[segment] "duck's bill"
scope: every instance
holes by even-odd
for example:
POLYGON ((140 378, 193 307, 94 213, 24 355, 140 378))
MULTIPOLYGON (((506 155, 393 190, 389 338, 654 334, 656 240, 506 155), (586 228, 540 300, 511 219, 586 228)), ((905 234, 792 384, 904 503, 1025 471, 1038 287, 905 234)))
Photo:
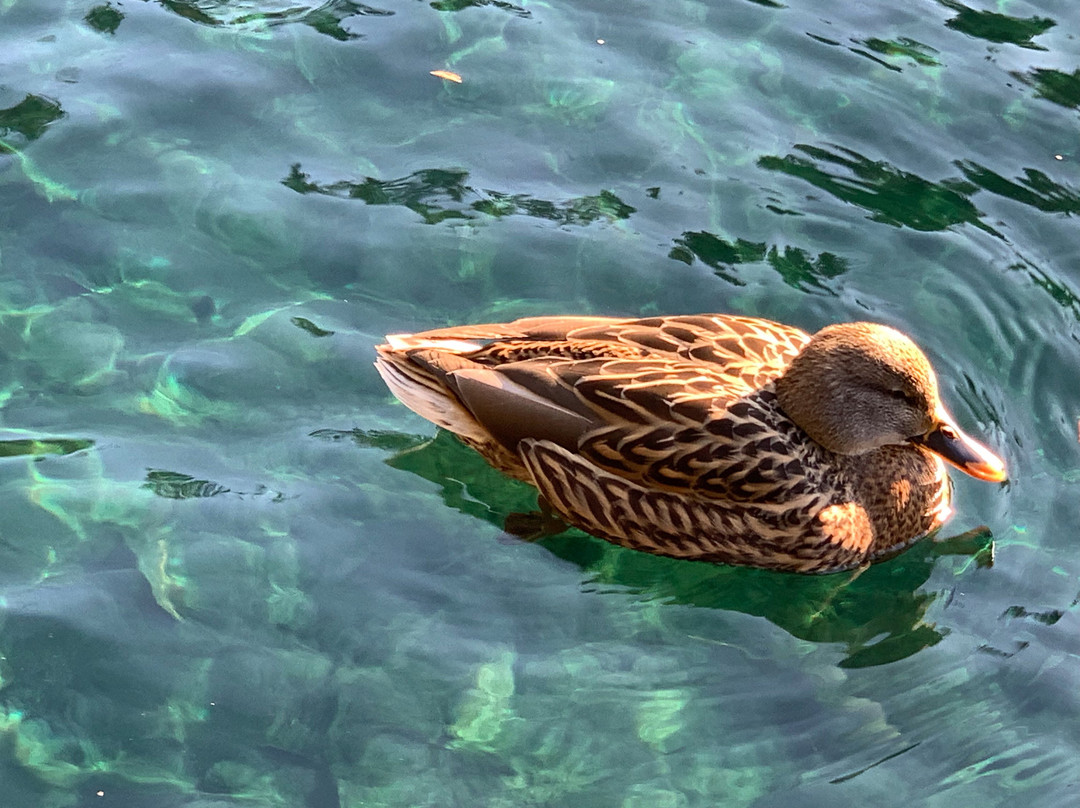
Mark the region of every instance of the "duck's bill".
POLYGON ((915 441, 935 453, 960 470, 979 479, 994 482, 1001 482, 1008 478, 1004 462, 990 450, 961 431, 948 416, 942 415, 936 428, 915 441))

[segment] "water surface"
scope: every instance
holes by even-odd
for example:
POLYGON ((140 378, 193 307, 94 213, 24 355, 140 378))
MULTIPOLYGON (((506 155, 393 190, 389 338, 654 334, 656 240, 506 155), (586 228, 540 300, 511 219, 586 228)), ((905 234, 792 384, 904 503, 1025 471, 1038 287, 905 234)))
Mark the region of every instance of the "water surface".
POLYGON ((0 710, 0 781, 10 805, 111 807, 608 806, 1064 806, 1080 794, 1080 563, 1077 559, 1080 299, 1080 32, 1073 2, 829 2, 754 0, 550 3, 494 0, 280 2, 0 0, 0 710), (769 316, 811 330, 830 322, 873 318, 910 332, 933 358, 953 414, 1005 456, 1013 479, 1001 487, 957 478, 958 513, 940 537, 857 576, 803 577, 653 558, 571 532, 533 545, 510 540, 500 528, 507 514, 532 507, 531 493, 393 401, 371 366, 372 345, 386 333, 547 313, 642 315, 700 311, 769 316))

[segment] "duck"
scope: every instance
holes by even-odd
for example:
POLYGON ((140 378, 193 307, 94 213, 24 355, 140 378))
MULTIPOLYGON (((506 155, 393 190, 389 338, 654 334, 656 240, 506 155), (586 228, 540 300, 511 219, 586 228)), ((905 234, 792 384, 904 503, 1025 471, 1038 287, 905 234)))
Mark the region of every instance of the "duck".
POLYGON ((893 556, 938 529, 952 514, 952 487, 946 465, 988 482, 1006 481, 1006 465, 998 455, 960 429, 941 401, 937 378, 926 356, 910 337, 890 326, 869 322, 834 323, 812 333, 765 319, 739 315, 699 314, 626 319, 596 316, 545 316, 392 335, 376 348, 376 368, 392 393, 408 408, 464 441, 497 469, 536 488, 541 511, 559 523, 628 548, 676 558, 801 573, 826 573, 860 568, 893 556))

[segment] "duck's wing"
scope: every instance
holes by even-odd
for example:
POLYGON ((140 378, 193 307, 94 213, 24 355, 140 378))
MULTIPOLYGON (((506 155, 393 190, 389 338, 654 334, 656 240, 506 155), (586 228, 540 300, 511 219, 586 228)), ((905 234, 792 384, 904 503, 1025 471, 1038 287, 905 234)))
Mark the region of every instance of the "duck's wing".
POLYGON ((402 340, 401 347, 434 347, 466 355, 484 365, 498 365, 547 356, 579 360, 594 358, 649 358, 707 366, 714 373, 756 389, 778 376, 809 340, 809 335, 798 329, 758 318, 723 315, 687 315, 624 320, 599 317, 541 317, 521 319, 510 323, 452 328, 387 338, 391 341, 402 340))
POLYGON ((759 389, 710 365, 655 357, 577 360, 549 357, 485 366, 462 356, 451 358, 418 351, 412 358, 440 376, 485 434, 513 453, 525 439, 556 444, 594 466, 646 487, 657 487, 694 497, 748 501, 776 500, 779 488, 796 486, 802 467, 796 452, 801 440, 799 431, 776 409, 771 385, 759 389))
MULTIPOLYGON (((609 340, 569 340, 567 334, 579 328, 598 329, 623 322, 610 318, 584 317, 546 317, 521 320, 509 323, 454 327, 409 334, 388 334, 386 343, 376 346, 376 367, 393 394, 409 408, 432 422, 478 444, 497 436, 512 433, 512 424, 565 424, 573 412, 563 384, 532 384, 542 392, 536 393, 512 384, 500 371, 514 367, 515 375, 554 383, 559 373, 547 374, 552 365, 568 365, 578 361, 621 357, 638 358, 648 355, 645 349, 609 340), (470 410, 484 412, 494 434, 470 410), (464 404, 463 387, 471 394, 471 407, 464 404), (547 396, 563 404, 553 407, 547 396)), ((513 447, 517 438, 498 441, 513 447)))
POLYGON ((807 477, 815 472, 805 453, 813 451, 806 436, 779 411, 770 378, 759 386, 759 374, 733 376, 723 371, 713 371, 709 364, 659 363, 624 361, 607 363, 604 374, 583 377, 574 384, 576 393, 605 415, 603 424, 580 436, 577 453, 598 467, 648 488, 663 488, 689 496, 747 502, 784 501, 811 489, 807 477))
POLYGON ((755 318, 704 315, 626 320, 584 317, 532 318, 505 324, 461 327, 388 337, 388 345, 380 346, 380 370, 402 400, 422 415, 466 437, 494 441, 513 453, 524 439, 552 442, 604 470, 645 486, 656 486, 693 496, 751 501, 777 499, 778 487, 798 485, 799 461, 790 443, 800 436, 774 407, 770 384, 809 338, 802 331, 755 318))

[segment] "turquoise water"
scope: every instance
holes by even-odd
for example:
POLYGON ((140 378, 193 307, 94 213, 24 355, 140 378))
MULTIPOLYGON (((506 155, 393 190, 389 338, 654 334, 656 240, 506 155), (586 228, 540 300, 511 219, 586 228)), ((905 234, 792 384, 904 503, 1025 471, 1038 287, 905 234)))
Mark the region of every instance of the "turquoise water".
POLYGON ((0 775, 5 805, 56 807, 619 806, 1066 806, 1080 799, 1080 557, 1077 552, 1080 299, 1080 26, 1072 0, 991 3, 776 0, 557 3, 491 0, 281 2, 0 0, 0 775), (751 313, 814 329, 828 322, 872 318, 909 331, 933 358, 955 417, 1005 456, 1013 479, 1003 487, 957 478, 958 513, 941 536, 863 574, 811 578, 651 558, 573 532, 530 545, 501 531, 506 514, 531 508, 530 492, 392 400, 371 366, 373 344, 386 333, 544 313, 650 314, 700 311, 751 313))

